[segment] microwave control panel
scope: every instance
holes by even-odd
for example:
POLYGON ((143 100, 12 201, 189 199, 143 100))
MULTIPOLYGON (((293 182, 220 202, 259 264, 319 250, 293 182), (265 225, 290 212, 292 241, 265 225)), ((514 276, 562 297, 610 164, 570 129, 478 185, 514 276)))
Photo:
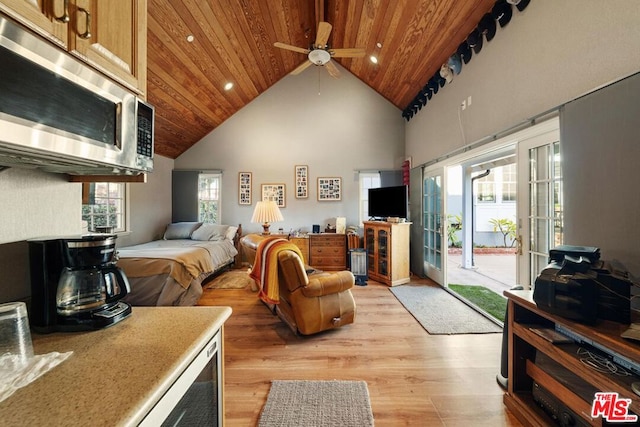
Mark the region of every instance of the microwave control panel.
POLYGON ((153 146, 154 139, 153 124, 154 114, 153 107, 142 102, 138 102, 137 123, 137 153, 142 156, 153 158, 154 150, 153 146))

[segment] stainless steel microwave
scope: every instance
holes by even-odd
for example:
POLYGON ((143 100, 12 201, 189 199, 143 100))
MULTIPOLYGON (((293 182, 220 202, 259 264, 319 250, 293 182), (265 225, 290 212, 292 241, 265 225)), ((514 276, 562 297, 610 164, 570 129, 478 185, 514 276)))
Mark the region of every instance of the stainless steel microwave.
POLYGON ((6 17, 0 14, 0 111, 0 165, 18 167, 35 167, 51 172, 87 175, 108 174, 131 175, 152 171, 154 150, 154 109, 135 95, 74 57, 6 17))

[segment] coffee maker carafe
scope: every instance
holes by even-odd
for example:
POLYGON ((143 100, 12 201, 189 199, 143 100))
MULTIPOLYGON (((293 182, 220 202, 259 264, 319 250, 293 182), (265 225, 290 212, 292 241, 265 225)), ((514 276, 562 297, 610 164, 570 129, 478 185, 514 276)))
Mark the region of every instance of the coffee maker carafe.
POLYGON ((128 279, 122 270, 115 265, 115 235, 88 235, 75 238, 63 238, 36 240, 29 240, 32 298, 30 319, 32 328, 39 332, 92 330, 110 326, 127 317, 131 312, 131 306, 121 300, 130 290, 128 279))

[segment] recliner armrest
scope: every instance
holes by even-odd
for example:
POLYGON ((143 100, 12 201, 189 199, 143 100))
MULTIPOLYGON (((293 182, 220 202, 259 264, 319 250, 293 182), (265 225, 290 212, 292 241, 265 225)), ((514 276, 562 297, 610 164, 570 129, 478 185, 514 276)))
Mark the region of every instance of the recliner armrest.
POLYGON ((323 275, 315 277, 309 277, 309 284, 302 288, 302 294, 307 297, 317 297, 341 292, 354 287, 355 279, 353 275, 350 271, 341 271, 336 273, 327 275, 323 275))

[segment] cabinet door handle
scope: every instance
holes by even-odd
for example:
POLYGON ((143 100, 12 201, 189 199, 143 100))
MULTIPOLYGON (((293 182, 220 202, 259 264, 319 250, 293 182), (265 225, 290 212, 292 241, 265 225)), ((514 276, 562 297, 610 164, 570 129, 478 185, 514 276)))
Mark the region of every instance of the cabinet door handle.
POLYGON ((69 2, 68 0, 64 0, 63 3, 63 14, 60 16, 56 16, 55 12, 55 8, 54 4, 52 4, 53 14, 54 18, 58 21, 63 23, 67 23, 70 21, 69 10, 68 5, 69 7, 69 2))
POLYGON ((78 11, 85 14, 86 17, 85 22, 85 32, 83 33, 79 33, 78 36, 83 39, 90 39, 91 37, 91 16, 88 10, 87 10, 83 8, 79 8, 78 11))

